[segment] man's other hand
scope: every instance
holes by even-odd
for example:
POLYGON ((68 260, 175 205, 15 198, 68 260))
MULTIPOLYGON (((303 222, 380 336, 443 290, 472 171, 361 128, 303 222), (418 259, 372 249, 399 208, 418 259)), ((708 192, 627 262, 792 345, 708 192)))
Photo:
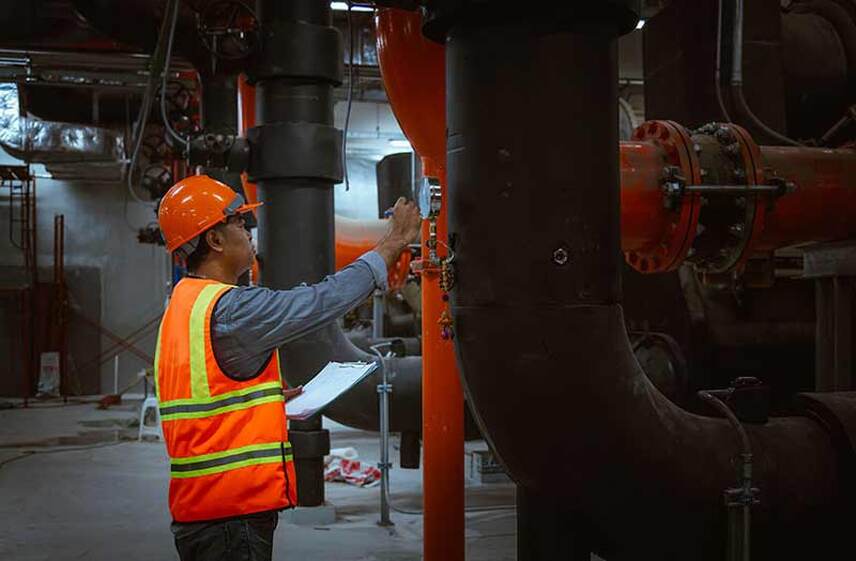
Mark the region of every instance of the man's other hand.
POLYGON ((282 393, 284 397, 286 402, 303 393, 303 386, 301 385, 295 388, 283 388, 282 393))
POLYGON ((387 267, 391 267, 398 259, 402 251, 418 239, 421 229, 422 220, 416 205, 402 197, 398 199, 392 210, 388 232, 380 241, 375 249, 386 262, 387 267))

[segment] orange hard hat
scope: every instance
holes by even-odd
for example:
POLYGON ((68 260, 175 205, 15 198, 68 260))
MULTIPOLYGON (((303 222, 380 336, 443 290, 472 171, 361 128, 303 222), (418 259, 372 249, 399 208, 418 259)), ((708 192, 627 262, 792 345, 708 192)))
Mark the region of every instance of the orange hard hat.
POLYGON ((226 185, 205 175, 198 175, 185 178, 174 185, 162 198, 158 212, 158 220, 168 251, 173 252, 192 242, 201 234, 217 224, 225 221, 228 217, 249 212, 263 203, 245 204, 244 198, 226 185))

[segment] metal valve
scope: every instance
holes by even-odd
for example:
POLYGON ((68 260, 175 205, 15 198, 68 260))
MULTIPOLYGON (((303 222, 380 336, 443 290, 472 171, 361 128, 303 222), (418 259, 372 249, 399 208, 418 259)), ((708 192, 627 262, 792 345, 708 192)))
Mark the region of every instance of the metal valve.
POLYGON ((430 177, 424 177, 418 191, 418 203, 421 215, 423 219, 435 219, 439 214, 442 207, 442 199, 440 182, 438 178, 430 177))

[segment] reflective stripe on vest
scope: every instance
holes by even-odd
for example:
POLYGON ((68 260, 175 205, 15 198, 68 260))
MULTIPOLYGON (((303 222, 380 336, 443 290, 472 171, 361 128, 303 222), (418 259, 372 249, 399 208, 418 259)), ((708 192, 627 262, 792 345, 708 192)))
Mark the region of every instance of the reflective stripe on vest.
POLYGON ((165 421, 180 419, 202 418, 274 402, 284 402, 281 383, 271 382, 256 385, 243 389, 219 395, 213 398, 201 399, 182 399, 161 403, 159 409, 161 418, 165 421))
POLYGON ((220 452, 185 458, 171 458, 171 477, 176 478, 186 478, 203 476, 260 464, 287 462, 293 461, 290 443, 273 442, 273 443, 252 445, 220 452))

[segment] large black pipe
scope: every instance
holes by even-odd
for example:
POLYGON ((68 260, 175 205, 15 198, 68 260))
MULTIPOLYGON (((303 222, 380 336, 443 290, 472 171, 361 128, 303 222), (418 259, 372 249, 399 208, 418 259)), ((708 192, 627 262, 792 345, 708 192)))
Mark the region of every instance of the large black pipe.
MULTIPOLYGON (((647 379, 630 349, 620 302, 619 187, 616 100, 617 70, 616 40, 621 30, 605 12, 584 9, 583 3, 567 2, 564 18, 557 2, 505 15, 478 5, 490 18, 447 16, 446 52, 450 245, 455 249, 456 284, 451 294, 457 350, 467 397, 486 436, 521 489, 518 560, 587 559, 591 549, 612 561, 624 559, 723 559, 727 524, 722 492, 736 483, 737 436, 726 421, 689 414, 666 399, 647 379), (554 524, 558 516, 569 521, 566 525, 554 524), (513 356, 497 350, 514 348, 513 356), (548 10, 552 18, 537 19, 548 10)), ((842 475, 830 437, 812 420, 791 417, 747 427, 755 454, 756 483, 761 489, 761 504, 753 509, 753 543, 758 559, 818 559, 841 540, 842 475)), ((622 11, 633 3, 615 0, 596 4, 622 11)))
POLYGON ((384 218, 384 213, 393 206, 399 197, 414 199, 413 187, 417 176, 421 176, 421 162, 416 158, 416 170, 413 166, 414 162, 413 152, 391 154, 384 157, 376 164, 378 212, 380 218, 384 218))
MULTIPOLYGON (((261 28, 261 52, 252 76, 256 84, 257 126, 247 134, 252 147, 249 175, 257 182, 260 198, 265 204, 259 211, 259 252, 263 260, 261 275, 264 285, 283 290, 302 283, 315 283, 334 270, 334 222, 333 185, 341 179, 341 132, 334 128, 333 87, 342 81, 343 56, 341 36, 333 26, 329 3, 315 0, 256 0, 256 12, 261 28)), ((322 428, 321 418, 303 422, 290 422, 290 435, 295 451, 299 503, 304 506, 316 506, 324 503, 323 457, 329 450, 329 432, 322 428)), ((296 379, 285 362, 285 376, 293 384, 296 379)), ((291 344, 281 349, 284 357, 291 357, 291 344)))
MULTIPOLYGON (((202 89, 202 126, 205 134, 221 134, 225 136, 236 136, 238 132, 238 93, 237 76, 230 73, 221 73, 211 74, 204 71, 201 75, 202 89)), ((243 187, 240 172, 218 167, 205 167, 202 172, 228 185, 235 191, 243 194, 243 187)))

